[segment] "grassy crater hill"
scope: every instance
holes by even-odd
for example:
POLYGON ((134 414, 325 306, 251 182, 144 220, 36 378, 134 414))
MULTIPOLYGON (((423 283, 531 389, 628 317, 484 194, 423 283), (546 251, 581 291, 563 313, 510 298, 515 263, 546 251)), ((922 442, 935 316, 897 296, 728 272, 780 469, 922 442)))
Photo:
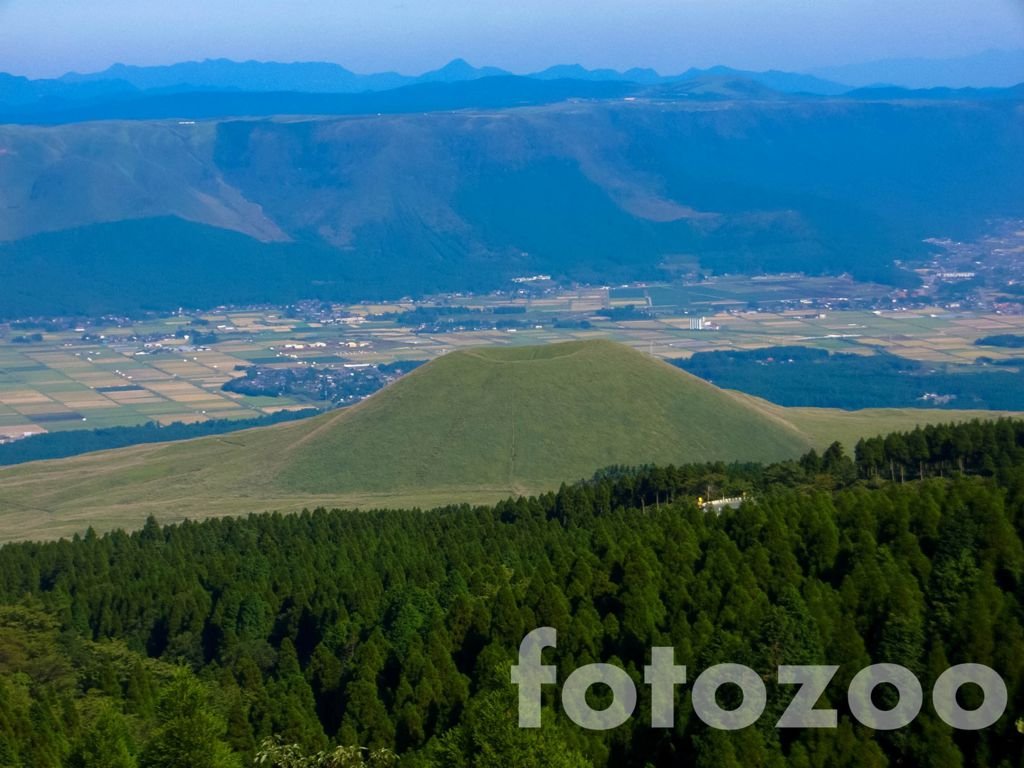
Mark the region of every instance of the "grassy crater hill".
POLYGON ((810 448, 930 422, 956 420, 979 413, 919 410, 842 412, 823 409, 787 409, 721 389, 637 350, 608 341, 577 341, 537 347, 501 347, 453 352, 424 366, 357 406, 304 421, 176 443, 143 445, 60 460, 30 463, 0 471, 0 540, 55 537, 87 528, 136 527, 151 513, 165 521, 277 509, 288 512, 315 506, 427 506, 458 502, 492 502, 507 495, 538 492, 591 475, 596 469, 615 464, 780 460, 798 456, 810 448))

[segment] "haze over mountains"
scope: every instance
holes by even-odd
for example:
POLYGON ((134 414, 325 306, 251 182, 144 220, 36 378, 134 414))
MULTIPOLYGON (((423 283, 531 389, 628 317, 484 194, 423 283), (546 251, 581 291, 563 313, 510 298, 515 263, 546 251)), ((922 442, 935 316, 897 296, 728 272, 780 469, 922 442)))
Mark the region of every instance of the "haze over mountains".
POLYGON ((682 271, 850 273, 861 279, 910 286, 915 277, 900 266, 925 256, 923 238, 976 236, 991 220, 1020 214, 1024 171, 1024 87, 911 91, 895 88, 856 89, 801 74, 711 69, 667 77, 643 68, 621 73, 565 65, 524 78, 458 61, 414 79, 392 73, 362 76, 331 64, 281 64, 219 60, 160 67, 116 66, 104 72, 40 82, 0 75, 0 315, 129 312, 307 298, 356 299, 502 287, 513 276, 542 272, 563 280, 599 282, 672 277, 682 271))
POLYGON ((443 67, 414 76, 391 71, 362 74, 330 62, 272 62, 211 59, 156 66, 137 66, 118 63, 98 72, 70 72, 58 78, 33 80, 12 75, 0 75, 0 104, 25 105, 47 100, 78 100, 114 96, 125 97, 145 91, 236 90, 253 92, 356 93, 387 90, 424 83, 456 83, 491 77, 521 76, 538 80, 565 79, 604 82, 614 81, 653 85, 716 77, 745 78, 782 92, 836 96, 859 87, 884 85, 908 88, 1005 88, 1024 82, 1024 51, 992 50, 970 56, 950 59, 896 59, 823 67, 807 72, 745 70, 720 65, 707 68, 692 67, 680 73, 662 74, 650 68, 637 67, 621 71, 605 68, 589 69, 578 64, 561 64, 523 75, 493 66, 476 67, 463 59, 455 59, 443 67))
MULTIPOLYGON (((437 83, 460 83, 492 77, 519 77, 509 71, 493 67, 476 67, 461 59, 454 60, 442 68, 416 76, 403 75, 393 72, 358 74, 336 64, 321 62, 283 63, 216 59, 161 66, 143 67, 117 64, 97 73, 69 73, 57 79, 37 80, 0 74, 0 104, 23 106, 63 100, 77 101, 111 97, 126 98, 146 91, 177 92, 200 90, 350 94, 390 90, 407 86, 437 83)), ((593 82, 627 82, 643 85, 653 85, 694 80, 706 77, 737 77, 751 80, 781 91, 835 95, 850 90, 849 86, 802 74, 777 71, 751 72, 720 66, 707 69, 692 68, 680 74, 664 76, 649 68, 636 68, 621 72, 609 69, 587 69, 577 64, 553 66, 542 71, 521 76, 531 80, 575 80, 593 82)))
POLYGON ((949 59, 899 58, 813 69, 811 74, 830 80, 835 80, 858 87, 886 84, 916 89, 923 88, 1008 87, 1024 82, 1024 50, 991 50, 969 56, 949 59))

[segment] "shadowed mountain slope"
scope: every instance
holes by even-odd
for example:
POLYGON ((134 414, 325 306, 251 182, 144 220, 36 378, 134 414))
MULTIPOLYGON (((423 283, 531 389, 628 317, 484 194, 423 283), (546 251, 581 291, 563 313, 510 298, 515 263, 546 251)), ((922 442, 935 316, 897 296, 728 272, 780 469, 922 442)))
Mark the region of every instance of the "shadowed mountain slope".
POLYGON ((893 265, 927 256, 924 237, 972 238, 992 219, 1019 215, 1024 167, 1024 129, 1017 102, 790 100, 755 85, 752 99, 735 97, 751 83, 720 79, 657 87, 639 100, 605 99, 512 109, 486 109, 324 118, 94 123, 49 127, 0 125, 0 313, 32 315, 104 311, 119 312, 249 302, 261 287, 283 297, 351 299, 499 288, 515 275, 545 273, 562 280, 606 282, 665 278, 681 263, 731 273, 795 272, 839 274, 904 286, 917 278, 893 265), (192 282, 166 291, 168 263, 188 262, 192 282), (217 238, 199 226, 234 231, 239 239, 217 238), (38 281, 40 258, 56 281, 38 281), (60 284, 63 275, 75 275, 72 291, 60 284), (280 275, 282 258, 299 266, 280 275))

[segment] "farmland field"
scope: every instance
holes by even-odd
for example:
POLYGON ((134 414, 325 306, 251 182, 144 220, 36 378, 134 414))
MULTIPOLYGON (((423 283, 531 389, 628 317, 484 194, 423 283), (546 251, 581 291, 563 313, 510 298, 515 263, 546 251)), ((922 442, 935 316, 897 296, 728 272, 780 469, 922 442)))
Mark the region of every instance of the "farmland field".
POLYGON ((29 433, 139 424, 249 418, 283 409, 307 408, 310 403, 287 397, 253 397, 221 390, 244 366, 297 367, 426 360, 459 348, 547 343, 577 339, 604 338, 622 342, 664 358, 686 358, 697 352, 799 345, 867 356, 881 351, 919 362, 973 367, 980 356, 997 362, 1019 358, 1013 349, 975 346, 975 341, 983 336, 1024 332, 1024 316, 962 313, 939 308, 876 310, 842 308, 847 295, 874 296, 880 289, 839 279, 783 277, 748 280, 722 278, 691 285, 678 284, 566 290, 533 297, 453 296, 414 303, 335 305, 316 317, 287 317, 281 308, 228 309, 191 316, 180 315, 46 333, 39 343, 11 343, 17 331, 0 332, 0 438, 17 438, 29 433), (400 324, 400 313, 441 305, 477 312, 472 317, 504 318, 492 312, 497 307, 511 312, 517 327, 454 326, 437 331, 400 324), (197 346, 174 335, 198 321, 217 341, 197 346), (614 320, 600 313, 632 306, 646 313, 637 319, 614 320), (705 330, 689 330, 692 317, 705 319, 705 330), (837 297, 833 307, 822 297, 837 297))
POLYGON ((0 469, 0 541, 68 535, 86 528, 138 527, 149 513, 167 521, 270 510, 295 511, 316 506, 362 508, 493 502, 512 495, 539 493, 588 476, 597 468, 627 464, 794 459, 813 448, 823 452, 837 438, 850 448, 861 438, 931 423, 959 421, 996 415, 990 412, 919 409, 876 409, 851 412, 825 408, 783 408, 749 396, 726 391, 628 348, 605 342, 579 342, 554 346, 480 349, 452 354, 423 367, 355 407, 287 424, 182 442, 149 444, 0 469))

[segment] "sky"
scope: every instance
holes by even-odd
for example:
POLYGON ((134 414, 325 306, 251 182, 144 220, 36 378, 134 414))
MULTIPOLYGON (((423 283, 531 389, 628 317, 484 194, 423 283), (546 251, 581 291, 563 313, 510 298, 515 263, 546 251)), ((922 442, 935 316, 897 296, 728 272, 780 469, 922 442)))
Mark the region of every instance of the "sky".
POLYGON ((580 63, 588 67, 651 66, 666 74, 718 64, 750 69, 778 68, 796 71, 889 58, 950 58, 988 50, 1024 48, 1024 0, 240 0, 0 0, 0 71, 36 77, 101 70, 114 63, 150 65, 217 57, 281 61, 332 61, 359 72, 392 70, 414 75, 440 66, 455 57, 524 73, 561 63, 580 63))

